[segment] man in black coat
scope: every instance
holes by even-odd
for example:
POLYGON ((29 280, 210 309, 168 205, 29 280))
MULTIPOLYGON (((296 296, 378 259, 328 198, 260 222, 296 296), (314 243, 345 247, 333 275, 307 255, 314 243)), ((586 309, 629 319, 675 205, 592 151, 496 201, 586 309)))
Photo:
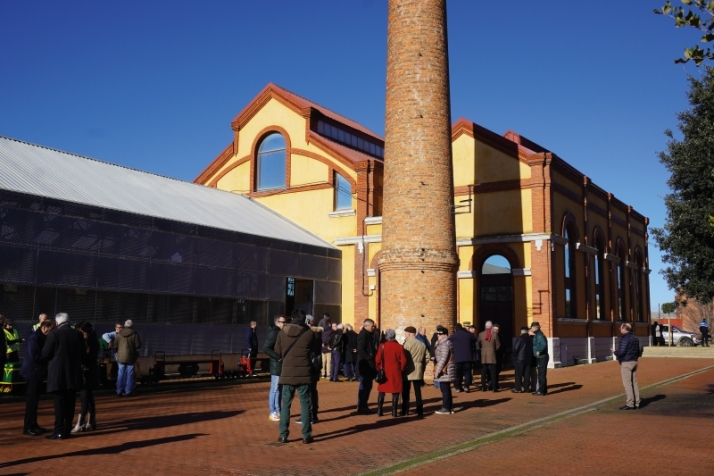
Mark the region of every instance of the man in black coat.
POLYGON ((520 329, 520 336, 515 339, 513 350, 513 357, 515 372, 515 387, 512 391, 513 393, 534 392, 536 388, 530 389, 531 362, 533 358, 533 348, 532 337, 529 335, 527 326, 520 329))
POLYGON ((58 313, 55 319, 57 328, 49 334, 42 351, 42 358, 48 365, 47 391, 54 395, 55 415, 54 433, 46 438, 50 439, 69 439, 76 401, 76 392, 81 389, 82 383, 81 363, 85 346, 81 335, 69 325, 67 313, 58 313))
POLYGON ((469 394, 472 381, 472 367, 473 349, 476 343, 476 339, 474 335, 467 330, 458 322, 455 326, 455 332, 448 339, 452 342, 453 350, 453 360, 456 365, 456 380, 454 384, 455 393, 459 393, 464 390, 469 394))
POLYGON ((370 319, 366 319, 358 336, 357 343, 357 362, 359 373, 359 379, 358 402, 357 413, 370 414, 371 412, 368 407, 368 402, 376 372, 375 359, 376 341, 374 321, 370 319))
POLYGON ((23 434, 29 436, 38 436, 48 431, 38 425, 37 418, 37 414, 40 394, 43 381, 47 378, 47 364, 42 359, 42 351, 48 335, 53 327, 53 323, 48 320, 41 322, 40 326, 29 335, 26 341, 25 355, 20 372, 21 376, 26 380, 26 406, 23 431, 23 434))

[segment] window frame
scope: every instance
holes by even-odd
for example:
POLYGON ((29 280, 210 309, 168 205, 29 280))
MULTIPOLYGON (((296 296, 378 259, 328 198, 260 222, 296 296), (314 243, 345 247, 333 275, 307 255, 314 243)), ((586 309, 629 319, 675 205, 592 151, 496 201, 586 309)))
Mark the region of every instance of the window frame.
MULTIPOLYGON (((255 168, 255 180, 254 191, 258 192, 283 189, 287 188, 288 141, 283 133, 274 130, 265 134, 260 140, 256 149, 255 158, 256 165, 255 168), (261 179, 265 172, 262 168, 264 162, 262 157, 271 154, 275 154, 283 151, 282 170, 282 184, 275 186, 261 186, 261 179), (271 137, 279 136, 282 140, 283 144, 283 148, 272 149, 265 151, 261 150, 264 145, 271 137)), ((276 166, 275 170, 277 171, 279 167, 276 166)))

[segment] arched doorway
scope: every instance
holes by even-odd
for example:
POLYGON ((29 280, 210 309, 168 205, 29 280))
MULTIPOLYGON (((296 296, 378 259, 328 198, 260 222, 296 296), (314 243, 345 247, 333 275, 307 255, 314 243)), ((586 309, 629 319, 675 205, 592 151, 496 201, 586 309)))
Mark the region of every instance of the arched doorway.
POLYGON ((483 329, 484 323, 489 319, 500 326, 499 332, 501 343, 506 349, 510 350, 514 335, 513 320, 513 281, 510 261, 502 255, 492 255, 484 261, 480 271, 480 287, 479 294, 480 298, 479 321, 481 326, 479 331, 483 329))

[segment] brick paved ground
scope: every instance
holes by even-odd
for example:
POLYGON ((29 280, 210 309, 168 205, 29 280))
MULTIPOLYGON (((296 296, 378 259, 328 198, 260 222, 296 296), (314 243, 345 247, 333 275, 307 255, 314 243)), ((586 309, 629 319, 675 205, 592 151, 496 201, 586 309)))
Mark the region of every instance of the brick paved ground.
MULTIPOLYGON (((425 388, 427 418, 421 419, 353 415, 357 388, 355 383, 320 382, 321 422, 313 428, 316 442, 308 447, 301 444, 299 426, 291 424, 293 444, 277 445, 277 423, 268 421, 267 382, 185 391, 168 390, 127 399, 105 396, 97 397, 99 429, 62 442, 21 436, 23 403, 0 403, 0 474, 71 474, 82 468, 82 474, 101 474, 121 468, 122 474, 343 474, 363 472, 467 442, 484 435, 535 419, 585 405, 623 392, 616 362, 550 370, 551 395, 540 399, 527 395, 515 395, 510 392, 458 394, 455 402, 461 410, 449 417, 429 414, 440 406, 440 393, 431 387, 425 388)), ((602 424, 589 414, 554 424, 544 429, 487 446, 488 450, 477 450, 449 459, 449 465, 437 471, 450 473, 452 459, 467 470, 475 463, 470 457, 513 442, 499 450, 501 455, 512 455, 519 448, 533 446, 533 442, 521 443, 543 432, 549 442, 551 431, 564 441, 563 447, 553 443, 549 452, 566 468, 573 461, 581 461, 577 448, 590 448, 604 460, 615 462, 618 439, 604 436, 616 427, 621 414, 609 407, 596 413, 612 420, 602 424), (569 439, 569 430, 578 438, 569 439)), ((714 360, 694 359, 652 359, 642 359, 639 374, 641 387, 712 365, 714 360)), ((668 397, 652 403, 638 415, 627 415, 645 423, 649 414, 660 428, 673 418, 662 416, 660 409, 670 401, 669 393, 685 388, 694 395, 704 395, 713 375, 709 373, 657 389, 656 393, 668 397)), ((696 444, 687 444, 687 470, 694 474, 711 454, 710 444, 703 454, 696 444)), ((711 432, 707 419, 700 419, 698 425, 688 424, 669 434, 693 439, 711 432)), ((41 401, 40 424, 52 426, 51 401, 41 401)), ((642 467, 659 468, 654 459, 642 459, 642 467)), ((654 452, 654 457, 665 458, 663 448, 654 452)), ((299 405, 296 401, 292 412, 297 418, 299 405)), ((645 439, 650 432, 647 426, 640 438, 645 439)), ((507 473, 504 456, 499 467, 507 473)), ((510 387, 507 373, 505 387, 510 387)))
POLYGON ((711 436, 714 431, 714 369, 678 382, 646 390, 643 394, 643 408, 636 412, 618 411, 623 402, 613 403, 587 413, 512 438, 508 438, 444 460, 408 470, 409 475, 433 475, 446 465, 453 474, 469 474, 475 468, 489 468, 490 475, 542 475, 547 467, 547 474, 570 475, 600 475, 605 474, 628 475, 714 475, 714 447, 711 436))

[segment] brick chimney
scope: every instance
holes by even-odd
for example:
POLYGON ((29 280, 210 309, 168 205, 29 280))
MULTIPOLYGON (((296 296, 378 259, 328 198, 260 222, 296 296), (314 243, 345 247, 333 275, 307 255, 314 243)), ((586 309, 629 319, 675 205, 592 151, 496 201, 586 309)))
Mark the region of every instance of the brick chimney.
POLYGON ((426 326, 430 334, 438 323, 452 329, 456 321, 456 273, 458 266, 455 239, 453 180, 446 10, 446 0, 388 0, 388 35, 385 152, 382 251, 379 262, 380 280, 380 330, 402 326, 426 326))

